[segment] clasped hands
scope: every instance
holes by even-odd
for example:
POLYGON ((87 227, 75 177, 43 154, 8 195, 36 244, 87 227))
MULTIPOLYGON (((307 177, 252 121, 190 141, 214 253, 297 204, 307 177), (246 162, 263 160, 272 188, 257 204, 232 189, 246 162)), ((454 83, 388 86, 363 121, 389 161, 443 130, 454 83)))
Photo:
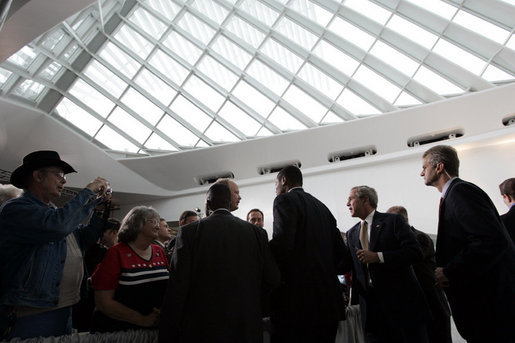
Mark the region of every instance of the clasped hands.
POLYGON ((356 251, 356 255, 361 262, 365 264, 375 263, 379 263, 380 261, 379 257, 377 253, 377 252, 370 251, 366 250, 358 249, 356 251))

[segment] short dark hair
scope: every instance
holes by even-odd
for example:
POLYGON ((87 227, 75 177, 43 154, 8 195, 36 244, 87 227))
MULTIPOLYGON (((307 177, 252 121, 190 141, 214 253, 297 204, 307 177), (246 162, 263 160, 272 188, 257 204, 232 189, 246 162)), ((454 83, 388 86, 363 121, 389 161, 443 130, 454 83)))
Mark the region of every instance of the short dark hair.
POLYGON ((286 180, 286 184, 291 187, 298 187, 303 185, 303 178, 301 170, 296 166, 295 165, 291 165, 284 168, 278 173, 277 178, 277 179, 281 179, 283 176, 286 180))
POLYGON ((109 230, 118 232, 121 226, 121 222, 118 220, 114 218, 109 218, 105 226, 105 231, 109 231, 109 230))
POLYGON ((358 196, 358 198, 362 199, 367 198, 369 199, 369 202, 372 208, 376 209, 377 207, 378 201, 378 197, 377 193, 374 188, 364 185, 360 186, 356 186, 351 189, 352 190, 356 190, 356 192, 358 196))
POLYGON ((511 198, 515 200, 515 178, 511 178, 504 180, 499 186, 501 194, 502 195, 506 194, 507 195, 511 198))
POLYGON ((247 214, 247 222, 249 219, 249 215, 253 212, 258 212, 262 215, 262 219, 264 219, 264 215, 262 211, 261 210, 257 208, 254 208, 250 210, 247 214))
POLYGON ((186 211, 182 212, 179 218, 179 223, 186 221, 187 218, 190 217, 194 216, 198 216, 198 213, 195 212, 191 210, 184 210, 186 211))
POLYGON ((213 183, 207 192, 206 201, 206 206, 209 210, 213 211, 217 209, 222 208, 230 209, 231 199, 231 192, 229 186, 223 183, 213 183))
POLYGON ((407 210, 405 207, 401 206, 391 206, 387 211, 387 213, 393 213, 398 214, 403 216, 407 223, 409 223, 408 215, 407 210))
POLYGON ((438 163, 443 163, 445 171, 452 177, 455 177, 459 176, 459 165, 460 163, 456 149, 450 146, 444 145, 438 145, 431 148, 424 152, 423 159, 427 157, 429 161, 435 168, 438 163))

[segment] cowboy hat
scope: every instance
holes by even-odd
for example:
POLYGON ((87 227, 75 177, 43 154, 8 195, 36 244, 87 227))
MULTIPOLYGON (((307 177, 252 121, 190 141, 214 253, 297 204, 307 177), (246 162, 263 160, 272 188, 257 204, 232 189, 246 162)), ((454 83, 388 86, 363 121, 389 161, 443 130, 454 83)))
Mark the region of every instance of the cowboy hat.
POLYGON ((11 175, 10 180, 11 184, 19 188, 24 188, 27 178, 28 173, 43 167, 52 166, 62 167, 64 174, 67 174, 72 172, 76 172, 70 165, 62 160, 57 152, 53 151, 45 151, 36 151, 31 153, 27 155, 23 158, 23 164, 15 169, 11 175))

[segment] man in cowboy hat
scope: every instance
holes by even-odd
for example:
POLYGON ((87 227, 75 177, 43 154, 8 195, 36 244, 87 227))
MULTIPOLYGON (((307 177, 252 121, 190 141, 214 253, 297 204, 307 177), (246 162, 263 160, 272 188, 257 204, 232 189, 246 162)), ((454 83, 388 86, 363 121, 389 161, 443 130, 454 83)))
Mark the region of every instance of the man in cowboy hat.
POLYGON ((104 222, 101 218, 93 216, 87 225, 80 225, 93 211, 106 195, 109 184, 104 178, 98 177, 90 183, 62 208, 56 209, 50 202, 60 196, 66 182, 66 173, 77 172, 54 151, 36 151, 25 156, 22 164, 12 173, 10 181, 15 186, 26 190, 21 197, 8 201, 0 207, 0 307, 0 338, 9 339, 13 337, 27 338, 41 336, 57 336, 71 333, 71 306, 80 300, 79 292, 84 277, 82 259, 84 249, 98 239, 101 234, 104 222))

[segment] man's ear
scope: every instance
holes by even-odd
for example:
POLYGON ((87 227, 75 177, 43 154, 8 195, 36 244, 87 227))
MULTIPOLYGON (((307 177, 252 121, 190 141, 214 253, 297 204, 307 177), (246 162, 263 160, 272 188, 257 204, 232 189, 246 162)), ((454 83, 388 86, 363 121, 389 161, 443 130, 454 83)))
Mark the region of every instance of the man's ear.
POLYGON ((435 168, 438 173, 443 173, 445 169, 445 167, 444 163, 440 162, 438 164, 437 162, 436 168, 435 168))
POLYGON ((40 182, 43 180, 43 172, 42 174, 41 170, 34 170, 32 173, 32 177, 34 181, 35 182, 39 183, 40 182))

